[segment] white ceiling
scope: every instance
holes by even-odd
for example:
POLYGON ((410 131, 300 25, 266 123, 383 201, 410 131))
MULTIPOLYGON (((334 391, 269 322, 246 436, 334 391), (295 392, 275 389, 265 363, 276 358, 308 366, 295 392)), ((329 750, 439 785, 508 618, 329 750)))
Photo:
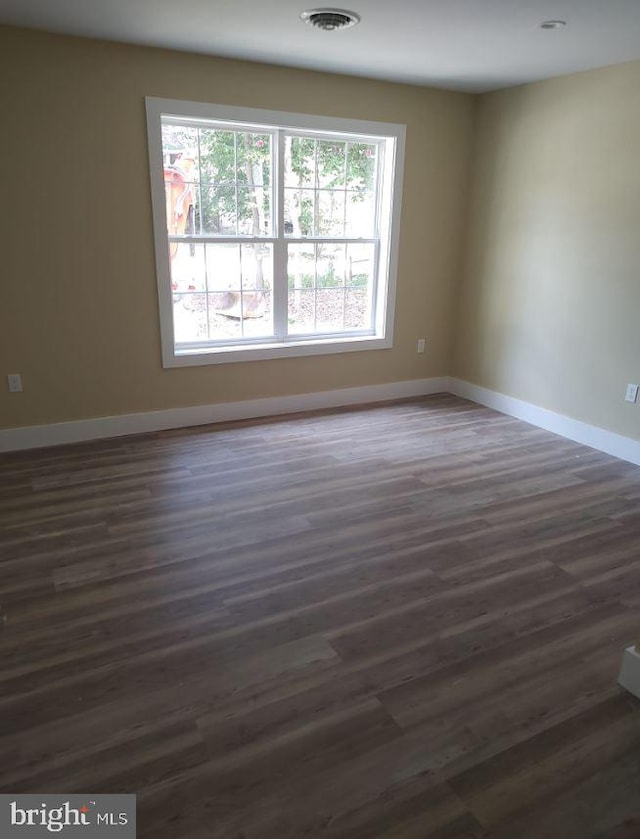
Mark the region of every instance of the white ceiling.
POLYGON ((345 8, 357 12, 363 20, 356 28, 330 33, 317 30, 299 20, 299 13, 314 6, 314 0, 0 0, 0 22, 59 32, 344 73, 470 91, 483 91, 640 58, 640 0, 345 0, 345 8), (538 25, 547 18, 567 20, 565 29, 544 31, 538 25))

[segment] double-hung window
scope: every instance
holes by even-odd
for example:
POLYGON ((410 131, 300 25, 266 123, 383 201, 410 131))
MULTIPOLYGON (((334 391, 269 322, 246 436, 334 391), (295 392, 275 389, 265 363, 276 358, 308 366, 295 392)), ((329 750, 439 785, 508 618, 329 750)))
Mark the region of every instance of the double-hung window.
POLYGON ((148 98, 147 115, 163 358, 165 367, 391 347, 392 337, 404 136, 404 126, 148 98))

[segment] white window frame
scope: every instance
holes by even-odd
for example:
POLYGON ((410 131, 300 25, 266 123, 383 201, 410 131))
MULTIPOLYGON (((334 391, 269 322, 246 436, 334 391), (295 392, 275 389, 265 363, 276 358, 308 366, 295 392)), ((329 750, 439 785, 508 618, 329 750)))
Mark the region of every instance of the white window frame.
MULTIPOLYGON (((146 104, 151 188, 163 364, 164 368, 392 348, 393 335, 405 140, 405 125, 330 117, 147 97, 146 104), (380 186, 380 205, 389 209, 380 227, 374 292, 376 296, 374 329, 366 333, 293 336, 277 339, 247 339, 242 342, 198 346, 194 344, 176 347, 174 338, 173 305, 163 170, 162 118, 192 121, 211 121, 228 123, 230 128, 310 133, 335 139, 337 133, 359 136, 366 141, 374 138, 381 141, 385 156, 384 171, 386 175, 380 186)), ((283 159, 277 161, 274 176, 276 202, 272 235, 260 238, 275 248, 285 249, 289 243, 327 241, 326 237, 307 237, 300 239, 284 234, 282 197, 282 180, 277 173, 283 159)), ((275 260, 274 287, 280 283, 280 293, 287 293, 287 278, 278 276, 277 266, 282 263, 282 253, 275 260)), ((274 305, 274 326, 278 332, 278 312, 274 305)), ((229 241, 229 237, 211 237, 221 241, 229 241)), ((353 236, 348 242, 360 241, 353 236)))

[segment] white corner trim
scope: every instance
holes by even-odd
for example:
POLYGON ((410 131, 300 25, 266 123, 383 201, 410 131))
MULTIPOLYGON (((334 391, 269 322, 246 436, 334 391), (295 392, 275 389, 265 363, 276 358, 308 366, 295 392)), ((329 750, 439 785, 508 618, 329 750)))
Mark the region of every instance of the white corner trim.
POLYGON ((622 663, 618 681, 620 685, 635 696, 640 698, 640 655, 634 646, 630 646, 624 651, 622 663))
POLYGON ((0 452, 44 447, 162 430, 283 414, 350 405, 371 403, 450 391, 449 377, 436 377, 375 385, 243 401, 96 418, 52 424, 0 430, 0 452))
POLYGON ((506 414, 523 420, 531 424, 640 466, 640 441, 589 424, 498 392, 455 378, 450 378, 450 392, 456 395, 489 407, 506 414))

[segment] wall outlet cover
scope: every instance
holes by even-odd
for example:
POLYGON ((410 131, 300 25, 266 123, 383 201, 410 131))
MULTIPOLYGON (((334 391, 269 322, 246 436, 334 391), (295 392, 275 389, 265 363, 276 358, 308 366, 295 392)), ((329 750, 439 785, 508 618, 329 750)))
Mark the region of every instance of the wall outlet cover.
POLYGON ((636 384, 628 384, 626 390, 625 401, 635 403, 637 399, 639 386, 636 384))
POLYGON ((7 378, 8 388, 10 392, 15 393, 22 392, 23 388, 22 383, 21 376, 18 372, 14 374, 8 374, 7 378))

